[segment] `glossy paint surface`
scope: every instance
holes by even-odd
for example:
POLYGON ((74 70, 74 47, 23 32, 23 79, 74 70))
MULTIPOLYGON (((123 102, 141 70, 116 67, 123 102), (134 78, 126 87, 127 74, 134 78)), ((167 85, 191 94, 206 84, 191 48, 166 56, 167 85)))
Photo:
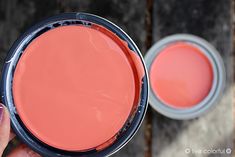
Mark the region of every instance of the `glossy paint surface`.
POLYGON ((29 131, 36 137, 43 142, 55 148, 71 151, 84 151, 105 145, 115 138, 116 135, 124 125, 132 111, 134 105, 138 104, 141 80, 144 74, 143 66, 138 56, 131 51, 126 44, 113 33, 106 29, 98 25, 86 26, 76 25, 78 26, 63 26, 47 31, 32 41, 26 49, 18 62, 14 75, 13 82, 13 93, 15 105, 21 119, 29 131))
POLYGON ((162 49, 160 53, 156 57, 151 66, 150 73, 150 79, 151 87, 155 95, 165 104, 170 107, 177 108, 177 109, 190 108, 196 105, 202 101, 208 94, 211 88, 213 80, 213 72, 212 67, 210 62, 200 49, 193 45, 189 43, 183 42, 177 42, 169 45, 162 49))

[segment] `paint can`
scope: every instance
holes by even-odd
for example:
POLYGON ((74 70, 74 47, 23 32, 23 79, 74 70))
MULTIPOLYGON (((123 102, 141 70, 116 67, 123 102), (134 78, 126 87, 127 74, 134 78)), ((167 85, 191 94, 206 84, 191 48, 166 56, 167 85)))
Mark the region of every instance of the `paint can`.
POLYGON ((170 118, 182 120, 195 118, 212 109, 218 100, 222 95, 225 83, 225 71, 223 62, 218 52, 210 43, 199 37, 188 34, 176 34, 164 38, 153 45, 148 51, 145 57, 145 60, 149 75, 150 85, 149 100, 152 107, 160 113, 170 118))
POLYGON ((91 14, 83 13, 65 13, 44 20, 35 25, 25 32, 12 46, 5 60, 1 78, 1 90, 2 102, 8 107, 11 118, 12 128, 20 139, 32 149, 43 156, 54 157, 58 156, 63 157, 76 156, 109 156, 117 151, 127 144, 137 131, 142 122, 147 108, 148 90, 148 80, 147 71, 143 59, 139 50, 130 37, 116 25, 103 18, 91 14))

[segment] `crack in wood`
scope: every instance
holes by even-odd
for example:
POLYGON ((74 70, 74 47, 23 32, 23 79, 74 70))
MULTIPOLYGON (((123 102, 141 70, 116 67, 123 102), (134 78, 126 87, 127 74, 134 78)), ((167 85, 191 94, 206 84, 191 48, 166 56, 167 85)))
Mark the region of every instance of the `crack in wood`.
MULTIPOLYGON (((152 27, 153 17, 153 0, 146 0, 146 8, 145 15, 146 39, 145 41, 146 49, 149 49, 151 46, 153 41, 153 37, 152 33, 153 33, 152 27)), ((145 138, 145 157, 152 157, 152 134, 153 136, 152 129, 152 120, 153 116, 152 113, 152 109, 150 108, 149 107, 146 115, 145 128, 145 134, 144 132, 145 138)))

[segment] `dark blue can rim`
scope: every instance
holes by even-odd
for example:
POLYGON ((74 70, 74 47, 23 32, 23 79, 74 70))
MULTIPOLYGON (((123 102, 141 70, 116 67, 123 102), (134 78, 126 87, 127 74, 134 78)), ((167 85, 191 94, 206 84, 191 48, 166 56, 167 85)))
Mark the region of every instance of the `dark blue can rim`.
POLYGON ((35 151, 40 154, 44 156, 53 157, 91 157, 98 157, 109 156, 113 154, 119 150, 128 143, 135 134, 139 128, 145 116, 148 104, 148 79, 146 67, 141 53, 135 44, 132 40, 124 31, 114 24, 107 20, 101 17, 92 14, 84 13, 64 13, 46 19, 36 24, 30 28, 16 40, 10 49, 5 60, 2 71, 1 82, 1 95, 2 101, 8 108, 10 113, 11 119, 11 125, 14 131, 19 138, 26 144, 35 151), (104 149, 99 151, 95 150, 91 150, 86 152, 71 152, 58 149, 45 144, 33 136, 24 126, 20 118, 17 114, 14 104, 11 85, 15 68, 20 57, 23 51, 17 51, 21 45, 21 50, 24 50, 31 41, 39 35, 45 32, 51 28, 48 27, 53 27, 53 24, 70 25, 69 21, 80 23, 85 25, 89 25, 89 23, 94 23, 100 25, 113 32, 121 39, 128 43, 128 47, 135 53, 139 56, 143 65, 145 73, 144 77, 142 79, 142 83, 139 103, 137 107, 137 110, 130 124, 128 124, 128 128, 121 134, 113 144, 104 149), (35 34, 35 30, 40 30, 39 32, 35 34))

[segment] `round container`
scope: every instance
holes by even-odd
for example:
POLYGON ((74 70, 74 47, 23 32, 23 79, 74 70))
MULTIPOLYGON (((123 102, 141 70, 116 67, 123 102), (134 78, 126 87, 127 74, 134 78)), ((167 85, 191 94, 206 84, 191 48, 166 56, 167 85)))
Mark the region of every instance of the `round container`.
POLYGON ((176 35, 169 36, 161 40, 152 46, 145 56, 145 60, 149 75, 150 85, 150 94, 149 98, 150 104, 155 110, 168 117, 173 119, 177 119, 181 120, 194 118, 211 109, 222 94, 225 82, 225 72, 223 62, 219 54, 215 48, 205 40, 193 35, 183 34, 178 34, 176 35))
POLYGON ((24 33, 12 46, 6 58, 2 73, 1 84, 1 94, 3 103, 9 108, 12 123, 12 127, 21 140, 38 153, 44 156, 54 157, 59 156, 67 157, 70 156, 108 156, 116 152, 120 149, 134 136, 143 120, 147 108, 148 88, 148 83, 147 72, 140 52, 135 44, 128 35, 115 25, 107 20, 94 15, 83 13, 65 13, 47 19, 37 24, 24 33))

